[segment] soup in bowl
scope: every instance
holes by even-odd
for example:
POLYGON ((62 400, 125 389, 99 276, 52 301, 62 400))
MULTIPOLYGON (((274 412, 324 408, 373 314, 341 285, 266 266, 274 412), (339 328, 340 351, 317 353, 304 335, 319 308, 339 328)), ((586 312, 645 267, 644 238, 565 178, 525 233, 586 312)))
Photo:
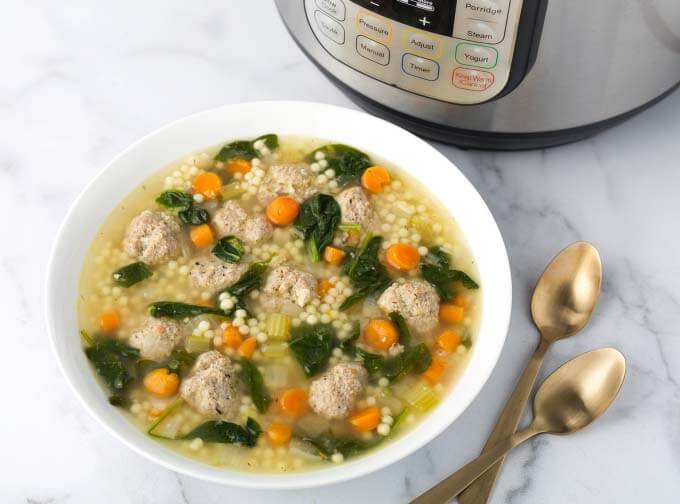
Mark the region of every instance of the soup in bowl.
POLYGON ((506 332, 510 298, 507 259, 499 233, 483 203, 465 179, 431 147, 399 129, 363 114, 319 105, 275 103, 228 107, 189 118, 154 134, 114 161, 77 202, 56 245, 48 288, 48 322, 66 374, 90 409, 137 449, 174 468, 209 479, 254 486, 303 486, 352 477, 390 462, 428 440, 452 421, 477 393, 495 363, 506 332), (57 302, 53 289, 63 272, 56 267, 62 253, 78 259, 68 273, 74 317, 63 317, 72 334, 54 328, 57 302), (65 240, 78 219, 87 224, 76 253, 65 240), (332 121, 375 133, 358 135, 336 134, 340 128, 323 126, 332 121), (87 204, 98 190, 107 195, 96 215, 86 215, 87 204), (267 109, 261 122, 239 125, 230 112, 242 117, 267 109), (116 182, 116 165, 129 183, 107 194, 106 183, 116 182), (306 119, 296 124, 287 113, 296 107, 306 119), (423 155, 416 164, 408 154, 415 146, 423 155), (180 145, 189 148, 173 158, 180 145))

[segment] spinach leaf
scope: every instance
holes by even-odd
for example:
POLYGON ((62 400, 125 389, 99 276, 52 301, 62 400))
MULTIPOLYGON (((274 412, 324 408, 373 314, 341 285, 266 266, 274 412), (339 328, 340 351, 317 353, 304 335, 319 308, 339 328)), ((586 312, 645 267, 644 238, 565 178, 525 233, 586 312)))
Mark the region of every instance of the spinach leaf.
POLYGON ((302 203, 299 214, 294 223, 295 228, 301 232, 306 242, 306 248, 310 257, 313 262, 319 262, 323 249, 328 245, 332 243, 335 231, 341 219, 341 210, 339 205, 332 196, 325 194, 318 194, 309 198, 302 203))
POLYGON ((249 360, 244 358, 240 360, 241 369, 240 376, 246 386, 247 390, 259 412, 264 413, 271 401, 271 399, 265 387, 263 378, 257 367, 249 360))
POLYGON ((97 373, 104 381, 109 388, 113 393, 109 400, 112 405, 121 406, 127 402, 123 393, 127 387, 134 379, 129 369, 133 362, 137 360, 139 356, 139 350, 128 346, 118 341, 109 339, 95 341, 93 345, 84 350, 87 357, 93 365, 97 373))
POLYGON ((359 179, 365 170, 373 164, 368 155, 350 146, 341 144, 329 144, 321 147, 313 151, 307 157, 308 162, 314 162, 316 153, 321 152, 325 154, 325 158, 328 163, 328 168, 334 170, 336 174, 335 179, 341 187, 359 179))
POLYGON ((241 426, 233 423, 220 420, 216 421, 208 421, 200 425, 182 437, 182 439, 189 440, 199 438, 205 442, 220 443, 238 444, 249 447, 254 447, 262 430, 260 426, 253 418, 248 418, 245 426, 241 426))
POLYGON ((253 146, 253 142, 249 141, 235 141, 222 147, 214 159, 217 161, 225 162, 234 159, 242 159, 250 161, 257 156, 257 153, 253 146))
POLYGON ((337 342, 337 346, 345 353, 353 355, 355 346, 354 345, 360 336, 360 325, 358 321, 352 326, 352 330, 349 336, 345 339, 337 342))
POLYGON ((278 148, 279 144, 278 136, 275 134, 266 134, 249 141, 243 140, 230 143, 222 147, 214 159, 218 161, 225 162, 234 159, 242 159, 250 161, 258 155, 257 151, 254 147, 255 142, 261 140, 270 151, 278 148))
POLYGON ((268 263, 262 261, 251 264, 249 268, 240 278, 235 284, 217 293, 217 299, 222 292, 227 292, 242 301, 247 294, 253 290, 260 287, 263 279, 263 275, 268 266, 268 263))
POLYGON ((198 316, 204 314, 211 314, 221 316, 226 316, 225 312, 216 308, 188 304, 179 302, 160 301, 150 304, 150 312, 151 316, 158 318, 164 317, 178 320, 198 316))
POLYGON ((197 357, 197 355, 189 353, 184 349, 176 349, 172 351, 169 359, 166 364, 167 369, 179 374, 189 369, 194 363, 197 357))
POLYGON ((178 216, 183 223, 193 225, 200 225, 209 222, 210 217, 207 210, 194 206, 194 201, 192 195, 181 191, 164 191, 156 200, 156 202, 169 208, 179 209, 178 216))
POLYGON ((440 246, 430 247, 428 254, 421 260, 421 273, 424 279, 434 286, 442 299, 446 301, 451 301, 455 295, 454 282, 461 282, 464 287, 468 289, 478 289, 479 285, 463 271, 450 269, 450 257, 440 246))
POLYGON ((275 134, 267 134, 259 137, 253 140, 253 144, 258 141, 262 140, 267 148, 271 150, 278 148, 279 144, 278 136, 275 134))
POLYGON ((185 209, 178 212, 178 216, 183 223, 191 225, 199 225, 204 224, 209 222, 210 216, 207 210, 193 206, 193 204, 185 209))
POLYGON ((264 273, 268 266, 268 262, 257 262, 252 264, 249 268, 240 278, 235 284, 219 291, 214 295, 215 302, 218 307, 220 302, 219 298, 222 293, 228 293, 232 296, 236 297, 237 301, 232 309, 224 313, 229 316, 239 309, 246 309, 246 297, 249 292, 260 287, 262 283, 264 273))
POLYGON ((381 292, 393 282, 386 269, 378 259, 378 253, 381 247, 382 241, 382 237, 378 236, 373 237, 368 236, 359 250, 350 250, 343 264, 343 273, 349 277, 355 292, 346 299, 339 308, 342 311, 346 310, 359 301, 371 295, 381 292))
POLYGON ((410 331, 406 322, 404 318, 400 313, 396 312, 392 312, 388 315, 397 328, 399 336, 399 343, 407 349, 410 347, 411 341, 411 336, 410 331))
POLYGON ((241 258, 245 253, 245 248, 243 242, 235 236, 230 235, 222 238, 218 241, 212 250, 212 253, 218 258, 228 262, 235 263, 239 262, 241 258))
POLYGON ((144 262, 138 261, 125 266, 115 271, 112 275, 113 280, 116 285, 127 288, 152 276, 152 271, 144 262))
POLYGON ((335 332, 331 325, 325 324, 309 325, 305 324, 293 329, 290 342, 289 347, 309 378, 325 368, 331 355, 335 340, 335 332))
POLYGON ((190 207, 193 203, 193 198, 191 194, 180 191, 170 190, 162 193, 156 198, 156 202, 160 205, 169 208, 178 208, 185 209, 190 207))
POLYGON ((369 441, 364 441, 352 438, 335 438, 328 436, 320 436, 315 438, 305 437, 301 440, 311 444, 315 447, 320 457, 324 459, 329 459, 335 453, 340 453, 345 457, 349 457, 370 449, 382 442, 380 438, 369 441))
POLYGON ((358 357, 371 377, 384 376, 393 382, 411 372, 420 373, 424 372, 431 365, 431 356, 425 344, 421 343, 411 348, 406 350, 399 355, 388 359, 378 354, 374 354, 357 347, 353 348, 354 355, 358 357))

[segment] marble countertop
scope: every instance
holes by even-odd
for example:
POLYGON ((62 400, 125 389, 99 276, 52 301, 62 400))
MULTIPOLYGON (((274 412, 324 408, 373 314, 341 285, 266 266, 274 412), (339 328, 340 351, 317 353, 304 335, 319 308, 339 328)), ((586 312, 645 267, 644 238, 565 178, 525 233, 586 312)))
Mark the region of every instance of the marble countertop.
POLYGON ((435 145, 474 182, 496 217, 509 249, 515 288, 511 330, 498 366, 478 398, 454 425, 429 445, 391 467, 361 479, 330 487, 294 492, 249 491, 216 485, 179 475, 140 457, 114 439, 81 407, 61 376, 48 344, 43 318, 43 286, 47 256, 61 219, 79 191, 109 159, 139 137, 178 117, 226 103, 271 99, 311 100, 355 107, 317 71, 290 40, 270 1, 228 2, 143 1, 93 2, 78 0, 64 2, 8 0, 0 18, 0 207, 7 233, 0 256, 0 318, 3 322, 2 403, 0 410, 0 502, 41 504, 84 503, 117 504, 147 502, 178 503, 268 502, 285 503, 406 502, 477 454, 538 339, 527 312, 531 288, 550 257, 572 240, 590 239, 601 250, 605 271, 604 291, 593 322, 582 335, 556 344, 549 353, 543 376, 573 355, 607 345, 618 347, 629 359, 629 375, 613 410, 590 428, 571 437, 541 437, 520 448, 509 457, 492 502, 537 504, 677 502, 680 486, 680 240, 678 221, 680 214, 680 92, 628 122, 587 141, 550 150, 515 153, 485 153, 435 145))

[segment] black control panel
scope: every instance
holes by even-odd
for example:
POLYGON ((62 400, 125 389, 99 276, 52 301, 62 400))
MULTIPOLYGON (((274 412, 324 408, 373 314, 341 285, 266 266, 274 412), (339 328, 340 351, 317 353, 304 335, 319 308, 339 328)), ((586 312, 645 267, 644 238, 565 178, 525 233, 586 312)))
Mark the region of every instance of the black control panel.
POLYGON ((456 0, 353 0, 354 3, 383 16, 407 25, 426 31, 447 36, 451 36, 453 32, 454 16, 456 5, 456 0))

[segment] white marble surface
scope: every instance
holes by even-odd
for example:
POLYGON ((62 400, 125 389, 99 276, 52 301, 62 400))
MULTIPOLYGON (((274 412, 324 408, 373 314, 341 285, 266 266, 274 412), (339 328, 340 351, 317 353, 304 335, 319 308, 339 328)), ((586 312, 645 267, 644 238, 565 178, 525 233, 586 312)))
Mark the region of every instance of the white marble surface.
POLYGON ((680 242, 678 220, 680 216, 680 94, 676 93, 640 116, 591 140, 547 151, 491 154, 437 145, 477 186, 498 220, 510 251, 515 296, 510 334, 497 369, 477 400, 451 428, 425 448, 390 468, 361 479, 332 487, 298 492, 258 492, 218 486, 175 474, 138 456, 113 439, 80 407, 60 374, 47 343, 42 315, 42 294, 47 255, 57 227, 76 194, 111 157, 139 137, 173 119, 217 105, 262 99, 302 99, 354 106, 319 74, 288 37, 271 2, 121 0, 116 2, 4 0, 0 24, 0 209, 7 232, 0 253, 0 318, 3 322, 2 341, 0 428, 0 503, 195 503, 405 502, 476 454, 538 337, 527 316, 530 288, 547 261, 559 248, 577 239, 589 239, 601 249, 606 277, 601 303, 588 330, 576 338, 556 344, 548 357, 545 374, 576 353, 608 344, 625 353, 631 368, 619 399, 609 414, 589 429, 570 438, 541 438, 511 454, 494 496, 493 503, 569 504, 580 503, 678 502, 680 491, 680 242))

